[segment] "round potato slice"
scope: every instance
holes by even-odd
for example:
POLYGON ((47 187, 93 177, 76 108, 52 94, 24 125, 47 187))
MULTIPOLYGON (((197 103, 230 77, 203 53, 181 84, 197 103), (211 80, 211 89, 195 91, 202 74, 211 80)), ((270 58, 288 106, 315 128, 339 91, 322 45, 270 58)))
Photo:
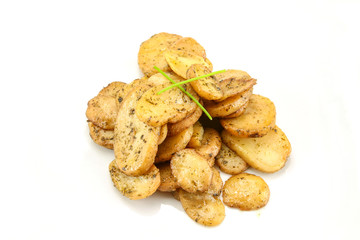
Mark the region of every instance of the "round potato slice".
POLYGON ((178 75, 184 78, 187 78, 187 72, 189 69, 193 64, 197 64, 202 65, 208 68, 211 72, 213 68, 212 63, 206 58, 205 60, 203 57, 189 53, 184 51, 176 50, 167 50, 164 55, 167 62, 172 70, 173 71, 178 75))
MULTIPOLYGON (((210 76, 210 77, 203 78, 190 82, 191 85, 198 94, 200 96, 205 99, 210 100, 214 100, 222 98, 223 94, 222 90, 219 86, 219 82, 214 76, 210 76)), ((197 77, 211 73, 212 70, 201 64, 194 64, 192 65, 191 65, 186 74, 186 78, 189 79, 197 77)))
POLYGON ((265 97, 259 95, 253 94, 250 98, 249 103, 244 113, 239 116, 234 118, 224 119, 220 120, 221 125, 229 132, 234 135, 240 137, 260 137, 265 135, 275 126, 276 116, 276 111, 275 106, 272 101, 265 97))
POLYGON ((125 97, 125 92, 127 92, 127 88, 128 86, 126 83, 118 81, 116 81, 109 84, 100 91, 98 95, 101 95, 108 96, 116 98, 117 95, 119 94, 125 97))
POLYGON ((159 144, 163 143, 167 136, 168 130, 167 124, 166 124, 162 126, 160 130, 160 133, 158 141, 158 145, 161 145, 159 144))
POLYGON ((179 188, 179 195, 180 201, 184 209, 188 216, 196 222, 203 225, 208 226, 215 226, 220 224, 224 220, 225 216, 225 206, 219 198, 207 193, 189 193, 179 188))
POLYGON ((172 192, 176 190, 179 186, 176 180, 172 174, 169 161, 164 163, 158 164, 157 167, 158 167, 160 172, 160 176, 161 182, 159 187, 158 188, 159 191, 164 192, 172 192))
POLYGON ((174 42, 170 47, 170 49, 174 50, 178 50, 186 52, 191 54, 200 56, 204 58, 205 60, 206 56, 206 53, 204 48, 194 39, 190 37, 184 37, 174 42))
POLYGON ((211 182, 213 172, 206 159, 200 155, 193 149, 184 149, 175 153, 170 162, 171 169, 173 174, 181 188, 189 192, 194 192, 198 191, 203 192, 209 189, 211 182))
MULTIPOLYGON (((192 100, 179 89, 177 88, 173 88, 160 94, 157 94, 159 91, 170 85, 170 83, 157 85, 151 88, 142 95, 136 106, 136 113, 139 119, 149 125, 157 127, 157 126, 161 126, 169 122, 177 122, 183 119, 187 116, 195 111, 197 107, 196 103, 192 100)), ((182 86, 185 88, 191 93, 191 87, 182 86)))
POLYGON ((219 86, 222 90, 223 92, 223 96, 219 99, 215 101, 222 101, 232 96, 238 95, 238 94, 250 89, 251 88, 256 84, 256 79, 251 78, 249 74, 243 71, 239 70, 227 70, 226 72, 220 73, 215 75, 215 77, 219 82, 219 86))
POLYGON ((156 66, 164 71, 169 71, 171 70, 164 56, 164 53, 173 43, 182 38, 180 35, 166 33, 164 32, 154 35, 149 39, 143 42, 140 47, 138 54, 138 63, 141 70, 148 77, 158 72, 152 67, 156 66))
POLYGON ((114 150, 116 162, 122 172, 128 175, 137 176, 144 174, 153 165, 158 147, 158 141, 161 127, 153 127, 146 124, 138 119, 135 110, 136 105, 138 100, 144 92, 148 90, 151 86, 147 85, 141 85, 130 92, 125 98, 120 106, 115 128, 115 135, 114 150))
POLYGON ((248 165, 242 158, 229 148, 223 143, 222 142, 221 148, 219 153, 216 157, 216 164, 219 166, 220 170, 228 174, 235 175, 240 173, 244 171, 248 168, 248 165))
POLYGON ((215 129, 211 128, 205 128, 202 141, 200 147, 196 148, 195 149, 197 153, 198 153, 207 159, 210 166, 213 166, 215 162, 215 158, 218 153, 219 153, 221 146, 221 139, 220 135, 215 129))
POLYGON ((160 184, 160 174, 159 170, 154 165, 150 168, 148 172, 141 176, 133 177, 135 176, 129 176, 121 172, 115 160, 110 163, 109 168, 110 175, 115 187, 125 196, 132 200, 143 199, 148 197, 152 195, 156 191, 160 184))
POLYGON ((212 167, 213 175, 209 189, 206 192, 215 196, 220 196, 222 190, 223 184, 222 177, 221 179, 220 172, 214 167, 212 167))
POLYGON ((86 117, 93 123, 97 126, 103 129, 109 130, 113 130, 115 126, 116 117, 118 112, 118 110, 115 98, 114 97, 99 95, 90 100, 88 103, 88 107, 86 113, 86 117))
POLYGON ((113 149, 114 139, 114 131, 112 130, 106 130, 99 127, 95 125, 91 122, 89 120, 88 124, 90 135, 94 142, 99 145, 109 149, 113 149))
POLYGON ((255 210, 264 207, 268 202, 270 195, 270 191, 268 186, 264 180, 261 177, 246 173, 242 173, 231 177, 225 182, 223 189, 223 203, 230 207, 234 207, 238 208, 242 210, 255 210))
POLYGON ((197 121, 193 126, 193 134, 188 144, 188 147, 191 148, 197 148, 201 146, 201 142, 203 138, 204 130, 204 129, 199 121, 197 121))
POLYGON ((171 136, 175 135, 181 132, 186 129, 195 124, 201 116, 202 114, 202 109, 199 107, 197 107, 196 110, 184 119, 176 123, 171 124, 170 122, 168 125, 168 135, 171 136))
POLYGON ((262 137, 258 138, 245 138, 237 137, 231 134, 224 130, 221 135, 223 141, 226 145, 240 156, 247 164, 256 169, 263 172, 275 172, 281 169, 286 163, 287 159, 291 152, 291 146, 289 141, 283 131, 276 126, 268 134, 262 137))
POLYGON ((206 110, 207 110, 212 117, 222 117, 227 116, 236 112, 242 109, 243 113, 245 110, 245 106, 247 106, 250 98, 252 94, 252 88, 244 92, 234 96, 228 98, 223 101, 219 102, 218 103, 213 101, 205 105, 206 110))
POLYGON ((193 132, 193 128, 191 125, 190 127, 184 130, 176 135, 167 137, 162 144, 159 145, 158 150, 155 161, 157 163, 166 161, 170 160, 175 153, 185 148, 189 142, 192 136, 193 132))

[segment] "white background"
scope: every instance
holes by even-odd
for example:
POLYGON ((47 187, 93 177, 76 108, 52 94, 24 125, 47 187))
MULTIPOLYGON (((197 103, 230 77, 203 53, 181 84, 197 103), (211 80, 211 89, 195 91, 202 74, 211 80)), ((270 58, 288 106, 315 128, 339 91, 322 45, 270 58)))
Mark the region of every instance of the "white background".
POLYGON ((0 239, 123 239, 127 238, 182 239, 217 239, 221 238, 256 239, 359 239, 360 213, 359 103, 360 61, 359 39, 360 8, 359 1, 251 1, 244 3, 237 1, 89 1, 22 1, 10 0, 0 2, 0 99, 1 103, 0 168, 0 239), (129 82, 141 76, 137 63, 137 54, 140 43, 154 34, 162 31, 193 37, 204 46, 215 70, 234 68, 244 70, 259 81, 253 92, 269 97, 277 106, 277 125, 284 130, 291 142, 293 151, 285 168, 273 175, 250 171, 263 177, 270 187, 271 197, 267 206, 261 210, 248 212, 227 208, 225 221, 218 227, 208 228, 195 223, 183 211, 180 203, 165 194, 156 194, 145 200, 131 201, 122 196, 113 186, 108 173, 108 165, 113 158, 113 152, 95 145, 88 135, 85 113, 88 100, 96 95, 101 88, 113 81, 129 82))

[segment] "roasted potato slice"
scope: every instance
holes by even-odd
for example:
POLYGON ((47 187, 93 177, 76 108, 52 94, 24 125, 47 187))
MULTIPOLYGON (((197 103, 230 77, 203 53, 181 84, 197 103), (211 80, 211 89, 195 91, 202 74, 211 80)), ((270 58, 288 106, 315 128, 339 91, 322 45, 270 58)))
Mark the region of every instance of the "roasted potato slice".
POLYGON ((99 95, 109 96, 112 97, 116 98, 116 97, 119 93, 123 95, 124 98, 126 96, 125 92, 127 92, 128 84, 118 81, 114 81, 116 82, 112 82, 102 89, 98 94, 99 95))
POLYGON ((161 127, 152 127, 141 121, 137 117, 135 109, 138 99, 151 87, 148 85, 142 85, 129 92, 129 93, 125 98, 120 106, 115 128, 115 135, 114 150, 116 162, 122 172, 128 175, 137 176, 144 174, 153 165, 158 147, 158 141, 161 127))
POLYGON ((159 170, 153 164, 150 168, 148 172, 143 175, 135 177, 133 176, 129 176, 121 172, 114 159, 109 165, 109 169, 110 175, 115 187, 125 196, 130 199, 134 200, 147 198, 153 194, 158 188, 160 184, 160 174, 159 170))
POLYGON ((183 190, 179 188, 179 195, 180 201, 184 209, 188 216, 196 222, 203 225, 208 226, 215 226, 220 224, 224 220, 225 216, 225 206, 219 198, 207 193, 190 193, 183 190))
POLYGON ((200 56, 204 58, 205 60, 206 56, 206 52, 204 48, 194 39, 190 37, 184 37, 174 42, 170 47, 170 49, 175 50, 177 50, 200 56))
POLYGON ((94 142, 101 146, 102 146, 109 149, 113 149, 114 139, 114 130, 106 130, 99 127, 95 125, 91 122, 89 120, 88 124, 89 130, 90 135, 94 142))
POLYGON ((212 167, 213 175, 209 189, 206 192, 215 196, 220 196, 222 190, 223 184, 223 182, 219 171, 214 167, 212 167))
POLYGON ((172 70, 173 71, 178 75, 184 78, 187 78, 187 72, 192 65, 195 64, 203 65, 208 68, 210 72, 211 72, 213 68, 212 63, 206 58, 205 60, 203 57, 196 55, 191 54, 187 52, 178 50, 167 50, 164 55, 167 62, 172 70))
MULTIPOLYGON (((141 97, 136 106, 136 113, 139 119, 149 125, 154 126, 161 126, 169 122, 177 122, 183 119, 187 116, 195 111, 197 107, 196 103, 192 100, 179 89, 177 88, 173 88, 160 94, 157 94, 159 91, 172 84, 168 83, 158 85, 151 88, 145 93, 141 97)), ((191 92, 190 86, 187 87, 188 91, 191 92)), ((182 86, 185 88, 187 86, 182 86)))
MULTIPOLYGON (((205 99, 210 100, 214 100, 222 98, 223 94, 218 81, 214 76, 210 76, 210 77, 203 78, 190 82, 190 83, 193 88, 198 94, 200 96, 205 99)), ((211 70, 207 67, 201 64, 195 64, 191 65, 186 74, 186 78, 189 79, 201 76, 207 74, 211 73, 212 70, 211 70)))
POLYGON ((158 141, 158 145, 159 145, 164 142, 164 141, 166 138, 168 133, 168 129, 167 124, 166 124, 162 126, 160 130, 160 133, 158 141))
POLYGON ((201 116, 202 114, 202 109, 199 107, 197 107, 195 111, 188 116, 182 120, 176 123, 171 124, 170 122, 168 125, 168 134, 169 136, 173 136, 179 133, 193 125, 194 125, 201 116))
POLYGON ((268 134, 262 137, 258 138, 245 138, 237 137, 231 134, 224 130, 221 135, 223 141, 226 145, 240 156, 247 164, 256 169, 263 172, 275 172, 281 169, 285 165, 287 158, 291 152, 291 146, 289 141, 283 131, 279 127, 275 126, 268 134))
POLYGON ((196 148, 201 146, 201 142, 203 138, 204 130, 204 129, 199 121, 197 121, 193 126, 193 134, 188 144, 188 147, 191 148, 196 148))
POLYGON ((162 144, 159 145, 158 150, 155 161, 157 163, 166 161, 170 160, 175 153, 185 148, 189 142, 192 136, 193 132, 193 128, 191 125, 190 127, 184 130, 176 135, 167 137, 162 144))
POLYGON ((221 146, 221 139, 220 135, 215 129, 211 128, 205 128, 202 141, 200 147, 196 148, 195 149, 197 153, 198 153, 207 159, 210 166, 213 166, 215 162, 215 158, 218 153, 219 153, 221 146))
POLYGON ((244 113, 239 116, 235 118, 223 119, 220 120, 221 125, 229 132, 234 135, 240 137, 260 137, 265 135, 275 126, 276 116, 276 111, 275 106, 272 101, 265 97, 259 95, 253 94, 250 98, 249 103, 244 113))
POLYGON ((156 66, 164 71, 169 71, 171 70, 165 58, 164 53, 173 43, 182 38, 181 36, 175 34, 171 34, 163 32, 158 34, 154 35, 149 39, 143 42, 140 47, 138 54, 138 63, 141 70, 148 77, 158 72, 152 67, 156 66))
POLYGON ((221 118, 234 118, 239 116, 245 111, 247 106, 249 102, 249 101, 245 103, 240 109, 233 113, 226 116, 222 116, 221 118))
POLYGON ((164 192, 172 192, 176 190, 179 186, 175 178, 172 174, 171 168, 170 166, 170 162, 165 162, 157 165, 157 168, 158 166, 160 172, 160 176, 161 182, 159 187, 158 188, 159 191, 164 192))
POLYGON ((242 173, 231 177, 225 182, 223 189, 223 201, 226 205, 230 207, 234 207, 238 208, 242 210, 255 210, 264 207, 268 202, 270 195, 270 191, 268 186, 264 180, 261 177, 246 173, 242 173))
POLYGON ((115 98, 110 96, 98 95, 90 100, 88 103, 88 107, 86 113, 86 117, 93 123, 97 126, 103 129, 109 130, 113 130, 115 126, 116 117, 118 112, 118 110, 115 98))
POLYGON ((244 92, 234 96, 228 98, 223 101, 217 103, 217 102, 212 101, 204 106, 206 109, 212 117, 225 117, 238 111, 242 109, 243 113, 245 110, 247 105, 252 94, 252 88, 244 92))
POLYGON ((219 154, 215 157, 216 161, 216 163, 219 167, 221 171, 225 172, 225 173, 233 175, 238 174, 244 171, 248 168, 248 165, 242 158, 229 148, 223 143, 222 142, 221 148, 219 154))
POLYGON ((211 182, 213 172, 206 159, 200 155, 193 149, 184 149, 175 153, 170 162, 171 169, 173 174, 181 188, 189 192, 194 192, 198 191, 203 192, 209 189, 211 182))
POLYGON ((215 75, 215 77, 219 82, 219 87, 223 90, 223 94, 222 98, 215 100, 218 101, 222 101, 232 96, 238 95, 238 94, 250 89, 251 88, 256 84, 256 79, 251 78, 249 74, 243 71, 239 70, 227 70, 226 72, 220 73, 215 75))

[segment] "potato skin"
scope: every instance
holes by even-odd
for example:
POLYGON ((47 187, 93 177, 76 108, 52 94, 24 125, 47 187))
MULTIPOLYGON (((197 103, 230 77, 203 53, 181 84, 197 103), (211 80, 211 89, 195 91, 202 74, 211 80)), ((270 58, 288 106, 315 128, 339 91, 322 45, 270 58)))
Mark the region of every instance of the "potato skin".
POLYGON ((223 201, 227 206, 239 208, 241 210, 255 210, 264 207, 268 203, 270 195, 270 191, 268 186, 264 180, 261 177, 246 173, 240 173, 242 174, 235 175, 229 178, 225 183, 223 189, 223 201))

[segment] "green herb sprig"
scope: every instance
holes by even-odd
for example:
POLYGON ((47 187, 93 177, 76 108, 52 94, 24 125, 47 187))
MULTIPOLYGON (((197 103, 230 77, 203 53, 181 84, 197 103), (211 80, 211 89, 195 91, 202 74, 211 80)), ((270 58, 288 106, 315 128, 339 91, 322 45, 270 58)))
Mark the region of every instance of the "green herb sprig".
MULTIPOLYGON (((210 114, 207 111, 199 102, 195 97, 188 92, 182 87, 178 85, 175 87, 177 87, 183 92, 197 104, 207 116, 211 121, 212 119, 212 118, 210 114)), ((154 66, 154 69, 158 71, 160 73, 171 82, 174 84, 176 84, 176 82, 172 79, 164 72, 160 69, 158 67, 154 66)))

